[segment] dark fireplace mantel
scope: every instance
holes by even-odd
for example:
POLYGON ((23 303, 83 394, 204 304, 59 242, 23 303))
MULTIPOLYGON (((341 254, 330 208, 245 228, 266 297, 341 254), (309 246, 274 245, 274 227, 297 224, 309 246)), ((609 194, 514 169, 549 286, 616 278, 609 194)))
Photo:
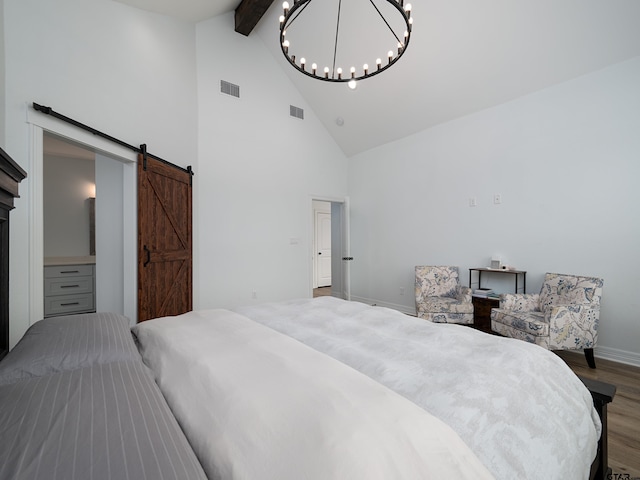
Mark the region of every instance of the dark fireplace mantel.
POLYGON ((8 353, 9 347, 9 213, 14 207, 14 198, 19 197, 18 190, 18 185, 28 174, 0 147, 0 360, 8 353))

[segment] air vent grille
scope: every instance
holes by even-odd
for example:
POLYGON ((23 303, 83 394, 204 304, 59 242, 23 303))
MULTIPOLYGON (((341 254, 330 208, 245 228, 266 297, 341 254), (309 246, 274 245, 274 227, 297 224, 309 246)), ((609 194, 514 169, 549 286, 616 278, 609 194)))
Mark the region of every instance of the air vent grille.
POLYGON ((303 120, 304 118, 304 110, 301 108, 291 105, 290 106, 290 116, 298 118, 303 120))
POLYGON ((240 98, 240 88, 239 86, 229 82, 222 80, 220 82, 220 89, 221 93, 239 98, 240 98))

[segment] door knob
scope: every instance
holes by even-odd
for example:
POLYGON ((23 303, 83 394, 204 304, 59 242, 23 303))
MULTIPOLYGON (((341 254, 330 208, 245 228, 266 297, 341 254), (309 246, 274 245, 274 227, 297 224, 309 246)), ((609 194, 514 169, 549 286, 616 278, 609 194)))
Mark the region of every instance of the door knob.
POLYGON ((318 255, 322 255, 322 252, 318 252, 318 255))

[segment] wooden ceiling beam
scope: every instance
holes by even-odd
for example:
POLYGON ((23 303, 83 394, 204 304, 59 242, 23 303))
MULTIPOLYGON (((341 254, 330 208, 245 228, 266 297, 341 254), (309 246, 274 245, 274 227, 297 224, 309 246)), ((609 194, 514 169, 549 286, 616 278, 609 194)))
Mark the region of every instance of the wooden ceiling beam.
POLYGON ((244 35, 248 36, 274 1, 275 0, 242 0, 241 2, 235 11, 235 31, 244 35))

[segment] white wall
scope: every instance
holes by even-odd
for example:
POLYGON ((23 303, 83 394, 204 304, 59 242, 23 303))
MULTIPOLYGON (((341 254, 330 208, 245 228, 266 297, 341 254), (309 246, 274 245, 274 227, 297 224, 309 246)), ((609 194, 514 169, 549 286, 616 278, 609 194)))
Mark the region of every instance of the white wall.
POLYGON ((640 284, 640 218, 638 213, 640 166, 640 57, 522 98, 427 130, 351 158, 349 174, 352 232, 352 293, 355 298, 410 311, 414 310, 413 267, 419 264, 458 264, 464 284, 468 281, 468 268, 488 265, 492 255, 501 255, 504 262, 527 271, 527 292, 539 292, 545 271, 598 276, 604 279, 598 355, 640 364, 640 308, 637 291, 640 284), (493 205, 493 193, 501 193, 503 204, 493 205), (477 207, 469 207, 469 198, 477 198, 477 207))
POLYGON ((343 198, 347 192, 347 160, 280 68, 257 35, 245 37, 233 31, 233 14, 228 14, 197 24, 199 132, 199 162, 196 170, 194 208, 196 213, 195 280, 194 303, 196 308, 228 306, 311 295, 312 198, 343 198), (221 79, 240 85, 241 99, 219 94, 221 79), (289 105, 305 108, 304 121, 289 116, 289 105))
POLYGON ((21 337, 35 313, 30 311, 32 292, 38 286, 30 278, 29 260, 31 251, 29 218, 36 216, 41 206, 33 203, 31 186, 42 181, 34 175, 38 166, 30 164, 29 153, 32 140, 29 127, 25 120, 30 103, 34 101, 51 107, 57 111, 134 145, 146 143, 150 152, 183 166, 195 163, 197 159, 195 29, 192 24, 149 13, 114 2, 102 0, 4 0, 5 65, 6 81, 6 149, 29 175, 20 185, 20 196, 11 217, 10 258, 10 290, 11 345, 21 337))
POLYGON ((85 256, 90 254, 90 214, 88 198, 95 195, 96 172, 95 167, 95 161, 83 159, 64 158, 46 155, 44 159, 44 186, 43 191, 44 207, 44 256, 85 256))

